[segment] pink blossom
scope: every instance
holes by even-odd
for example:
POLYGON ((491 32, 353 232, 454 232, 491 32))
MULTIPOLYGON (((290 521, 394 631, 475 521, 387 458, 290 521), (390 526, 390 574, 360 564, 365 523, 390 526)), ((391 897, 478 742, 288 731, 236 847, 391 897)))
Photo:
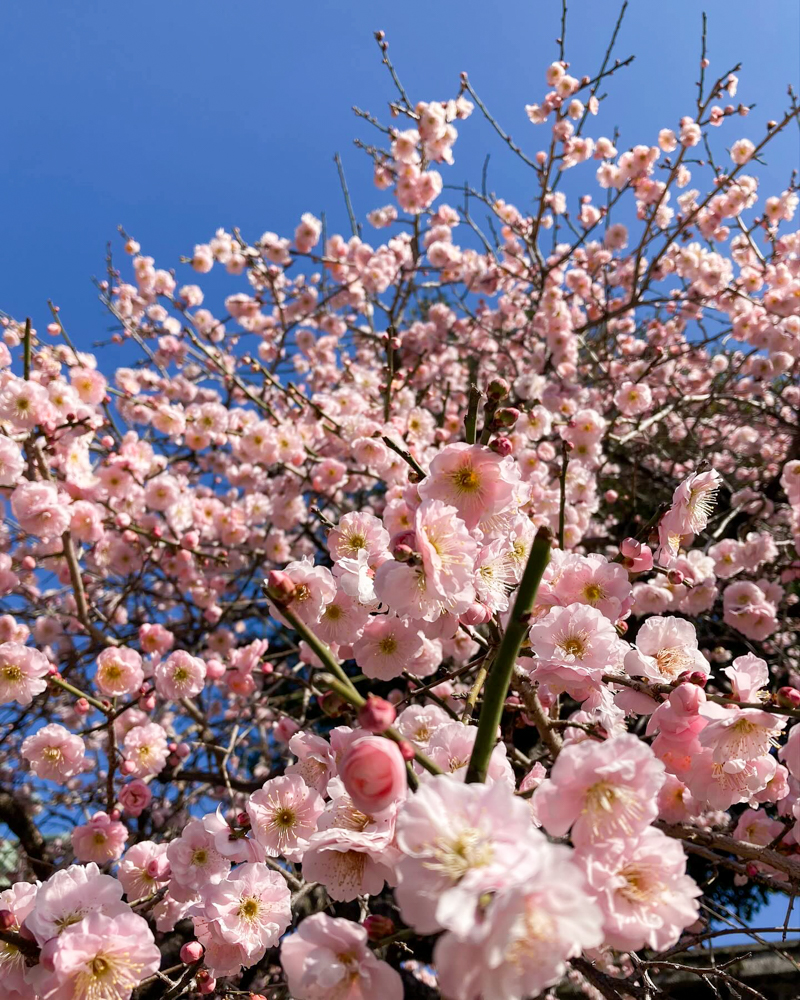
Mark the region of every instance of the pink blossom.
POLYGON ((124 913, 129 909, 121 900, 123 888, 120 882, 111 876, 100 873, 97 864, 91 862, 86 865, 73 865, 55 872, 37 891, 33 908, 25 919, 26 925, 40 945, 59 935, 65 928, 78 923, 90 913, 97 911, 111 917, 124 913))
POLYGON ((104 996, 127 1000, 136 986, 160 967, 161 955, 146 920, 129 911, 115 916, 110 916, 97 912, 90 913, 83 921, 67 928, 59 938, 50 956, 57 985, 47 995, 49 1000, 92 1000, 104 996))
POLYGON ((248 964, 254 964, 262 958, 267 948, 277 944, 281 935, 291 921, 290 892, 282 875, 271 870, 264 863, 247 863, 228 873, 224 879, 207 887, 204 893, 204 907, 211 933, 226 942, 240 946, 244 951, 248 964))
POLYGON ((149 872, 148 867, 153 861, 165 855, 167 848, 167 844, 158 844, 151 841, 141 841, 129 848, 120 860, 117 876, 129 901, 140 899, 148 896, 155 892, 165 880, 159 880, 149 872))
POLYGON ((95 682, 102 694, 111 697, 132 694, 142 686, 144 675, 142 668, 142 659, 139 653, 127 647, 108 647, 98 655, 95 682))
POLYGON ((123 785, 118 794, 118 799, 125 813, 133 818, 137 818, 148 806, 152 799, 152 795, 146 783, 140 779, 136 779, 123 785))
POLYGON ((30 534, 43 538, 53 538, 66 531, 70 523, 70 512, 68 506, 68 497, 59 491, 55 484, 47 482, 25 482, 16 487, 11 498, 12 511, 23 530, 30 534))
POLYGON ((411 669, 415 659, 423 647, 423 639, 419 632, 406 620, 393 616, 383 615, 373 617, 364 628, 361 636, 353 645, 353 654, 357 664, 367 677, 388 680, 401 675, 404 670, 411 669))
POLYGON ((619 656, 620 642, 613 625, 596 608, 576 603, 563 608, 554 608, 530 628, 530 645, 537 658, 533 671, 535 679, 555 693, 565 690, 578 700, 584 700, 592 690, 600 684, 603 672, 612 667, 619 656))
POLYGON ((632 676, 641 676, 658 683, 673 683, 682 673, 697 672, 707 676, 709 672, 708 660, 699 652, 695 628, 690 622, 674 617, 652 616, 643 623, 637 633, 634 647, 624 656, 624 669, 632 676))
POLYGON ((467 927, 474 921, 480 898, 483 893, 497 890, 510 882, 516 867, 528 853, 537 851, 544 839, 533 826, 527 803, 515 796, 507 784, 496 782, 491 785, 458 783, 447 776, 436 776, 424 781, 419 790, 405 802, 398 815, 397 840, 402 856, 398 866, 398 884, 396 895, 403 919, 420 933, 428 934, 445 927, 456 929, 467 927), (502 824, 495 821, 498 816, 504 817, 502 824))
POLYGON ((45 690, 48 685, 44 679, 50 668, 47 658, 39 651, 16 642, 5 642, 0 645, 0 703, 15 701, 24 706, 30 704, 33 698, 45 690))
POLYGON ((230 861, 219 853, 214 846, 213 836, 206 831, 201 820, 191 820, 184 828, 180 837, 170 843, 167 850, 167 856, 171 866, 173 880, 186 890, 197 890, 220 881, 224 878, 230 869, 230 861))
POLYGON ((268 855, 275 857, 283 856, 290 860, 300 860, 307 845, 308 839, 316 830, 317 820, 324 808, 321 796, 307 786, 298 774, 288 774, 268 781, 260 789, 250 795, 247 805, 247 812, 252 825, 253 836, 265 849, 268 855))
POLYGON ((164 660, 157 664, 154 671, 156 690, 161 696, 175 701, 187 697, 194 697, 202 691, 206 674, 206 664, 201 658, 194 656, 183 650, 176 650, 164 660))
POLYGON ((600 743, 589 741, 564 747, 553 766, 550 778, 537 788, 534 797, 539 816, 546 830, 553 836, 564 836, 570 829, 573 842, 578 848, 613 840, 632 840, 655 819, 658 811, 656 796, 664 781, 664 767, 648 746, 631 734, 624 734, 600 743))
POLYGON ((72 832, 71 839, 76 858, 81 861, 92 861, 100 863, 118 859, 122 854, 129 833, 123 823, 113 819, 106 813, 101 811, 94 814, 88 823, 75 827, 72 832))
POLYGON ((603 936, 606 944, 620 950, 635 951, 646 946, 660 952, 675 944, 683 930, 695 922, 700 908, 696 900, 702 891, 686 873, 686 858, 681 843, 668 837, 656 828, 646 828, 635 840, 615 842, 581 852, 578 858, 586 873, 588 882, 603 912, 603 936))
POLYGON ((420 561, 413 564, 391 560, 383 563, 376 572, 375 585, 377 596, 397 613, 415 619, 435 621, 446 611, 455 615, 463 614, 475 600, 475 589, 473 575, 477 546, 454 507, 447 506, 438 500, 426 500, 418 508, 415 517, 415 545, 420 555, 420 561))
POLYGON ((168 753, 166 734, 163 728, 156 722, 132 727, 124 737, 123 746, 125 759, 131 763, 133 769, 129 773, 141 778, 151 774, 158 774, 166 764, 168 753))
POLYGON ((403 1000, 403 987, 401 977, 391 966, 377 958, 367 943, 367 932, 362 926, 341 918, 333 918, 324 913, 317 913, 302 920, 297 931, 282 941, 280 958, 291 994, 299 1000, 342 1000, 345 996, 350 1000, 373 1000, 379 996, 383 1000, 403 1000))
POLYGON ((23 741, 21 748, 21 755, 30 762, 32 771, 40 777, 54 781, 60 782, 82 771, 85 751, 85 746, 81 737, 71 733, 61 725, 53 723, 43 727, 23 741))
POLYGON ((418 486, 422 499, 436 500, 455 508, 467 528, 475 528, 480 524, 491 525, 492 518, 510 506, 520 488, 520 477, 517 465, 510 457, 501 457, 486 446, 458 443, 449 445, 438 453, 431 464, 429 476, 418 486))
POLYGON ((516 882, 490 899, 483 918, 463 934, 447 933, 437 941, 434 957, 442 993, 453 1000, 480 1000, 487 997, 508 1000, 537 995, 544 989, 559 982, 567 970, 567 960, 602 943, 601 911, 587 891, 586 881, 567 847, 549 844, 543 837, 536 850, 519 869, 516 882))

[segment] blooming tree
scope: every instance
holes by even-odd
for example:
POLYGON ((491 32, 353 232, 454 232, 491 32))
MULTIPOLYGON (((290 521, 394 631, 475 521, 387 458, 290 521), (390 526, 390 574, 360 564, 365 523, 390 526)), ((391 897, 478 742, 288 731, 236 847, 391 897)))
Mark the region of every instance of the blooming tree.
MULTIPOLYGON (((396 90, 389 126, 360 111, 377 138, 364 148, 386 203, 369 213, 369 242, 351 209, 352 235, 326 234, 321 220, 305 213, 292 238, 219 231, 184 260, 184 272, 226 271, 239 288, 212 309, 198 284, 161 268, 123 233, 131 271, 110 262, 99 292, 134 363, 113 370, 114 345, 93 354, 75 347, 56 305, 46 332, 7 316, 0 346, 0 485, 7 507, 0 556, 1 821, 12 833, 8 886, 0 894, 0 974, 8 1000, 151 1000, 191 995, 329 1000, 442 996, 446 1000, 524 1000, 570 980, 591 997, 657 997, 659 972, 722 932, 713 921, 737 887, 790 895, 800 889, 800 656, 796 628, 800 559, 800 233, 788 231, 799 201, 794 189, 761 191, 756 167, 768 143, 799 115, 796 102, 754 142, 739 137, 736 66, 712 80, 704 42, 698 93, 683 119, 642 130, 642 144, 622 150, 603 122, 602 82, 624 66, 609 52, 593 77, 566 63, 563 36, 519 145, 493 117, 464 74, 451 100, 412 101, 376 35, 396 90), (457 137, 473 115, 484 115, 509 153, 528 166, 535 196, 523 210, 487 190, 445 184, 457 137), (563 177, 593 192, 567 197, 563 177)), ((710 963, 697 973, 729 986, 734 976, 710 963)))

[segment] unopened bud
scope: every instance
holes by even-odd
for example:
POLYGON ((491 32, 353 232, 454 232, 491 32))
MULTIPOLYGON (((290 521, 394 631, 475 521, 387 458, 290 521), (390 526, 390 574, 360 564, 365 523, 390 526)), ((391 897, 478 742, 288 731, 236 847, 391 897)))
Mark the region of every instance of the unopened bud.
POLYGON ((513 444, 507 437, 499 436, 492 440, 490 446, 491 450, 503 457, 513 454, 513 444))
POLYGON ((277 603, 284 605, 290 603, 294 596, 296 590, 295 585, 291 578, 286 572, 274 570, 269 573, 265 583, 266 594, 277 603))
POLYGON ((505 407, 498 410, 495 415, 495 422, 500 426, 509 428, 514 426, 520 416, 520 412, 517 408, 511 407, 505 407))
POLYGON ((413 549, 407 544, 400 543, 393 548, 392 553, 395 559, 400 562, 408 562, 412 560, 415 554, 413 549))
POLYGON ((800 690, 790 686, 783 686, 777 691, 776 700, 781 707, 796 709, 800 708, 800 690))
POLYGON ((682 584, 684 580, 684 575, 680 570, 672 569, 668 571, 667 576, 669 583, 675 586, 682 584))
POLYGON ((369 694, 365 704, 358 713, 358 724, 364 729, 376 734, 384 733, 393 723, 396 717, 396 711, 393 705, 385 699, 369 694))
POLYGON ((204 949, 202 944, 198 941, 194 940, 184 944, 180 950, 180 960, 186 964, 192 964, 201 960, 204 954, 204 949))
POLYGON ((346 702, 335 692, 330 691, 325 693, 322 697, 318 699, 320 707, 325 714, 331 718, 335 718, 341 715, 346 707, 346 702))
POLYGON ((508 396, 510 391, 509 383, 504 378, 494 378, 488 385, 486 391, 489 398, 493 400, 498 401, 508 396))
POLYGON ((412 744, 408 741, 404 740, 397 744, 405 761, 410 761, 414 759, 416 751, 412 744))
POLYGON ((375 942, 391 935, 395 932, 396 926, 391 918, 387 916, 376 914, 370 914, 363 920, 363 925, 367 932, 369 940, 375 942))
POLYGON ((0 909, 0 929, 5 930, 3 931, 9 930, 13 927, 16 921, 13 913, 7 909, 0 909))

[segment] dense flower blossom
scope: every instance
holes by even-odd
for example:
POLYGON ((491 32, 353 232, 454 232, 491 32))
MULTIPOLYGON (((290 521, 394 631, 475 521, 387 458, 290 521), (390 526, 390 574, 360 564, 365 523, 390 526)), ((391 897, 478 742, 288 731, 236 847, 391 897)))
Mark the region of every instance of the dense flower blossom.
POLYGON ((389 1000, 402 1000, 403 988, 400 976, 392 967, 377 958, 367 944, 367 931, 361 926, 340 918, 332 918, 323 913, 317 913, 301 921, 297 931, 284 939, 281 946, 281 961, 292 994, 299 1000, 339 1000, 346 996, 355 1000, 367 1000, 379 996, 389 1000))
MULTIPOLYGON (((112 315, 112 347, 93 354, 67 338, 56 304, 46 329, 0 316, 0 485, 7 511, 0 538, 0 725, 4 753, 0 821, 20 843, 4 855, 10 888, 0 893, 0 974, 8 1000, 125 1000, 162 965, 165 994, 269 991, 280 981, 299 1000, 399 999, 414 978, 449 1000, 525 1000, 567 979, 586 991, 640 989, 639 949, 656 964, 667 949, 714 942, 715 926, 696 937, 700 887, 712 912, 720 894, 796 889, 800 810, 800 665, 795 633, 800 575, 800 235, 792 230, 800 199, 756 174, 762 148, 792 123, 796 108, 756 132, 717 138, 751 106, 725 103, 745 84, 704 64, 698 104, 672 122, 651 122, 650 141, 617 149, 603 122, 597 82, 626 65, 608 60, 599 77, 562 55, 545 70, 524 111, 540 148, 506 143, 536 169, 538 196, 517 201, 459 186, 458 208, 443 199, 468 117, 489 114, 466 76, 450 99, 416 101, 401 87, 388 126, 360 112, 379 200, 366 217, 374 232, 341 236, 300 206, 290 233, 218 230, 187 250, 183 273, 162 267, 128 234, 98 291, 112 315), (212 270, 234 287, 194 284, 212 270), (566 170, 594 185, 560 185, 566 170), (732 864, 733 890, 716 869, 732 864)), ((703 971, 735 992, 727 964, 703 971)), ((385 36, 375 37, 395 83, 385 36)))
POLYGON ((553 767, 550 778, 538 787, 534 795, 539 816, 546 830, 554 836, 563 836, 569 831, 574 844, 582 847, 611 840, 633 839, 655 819, 658 811, 655 796, 664 782, 664 767, 655 757, 651 749, 631 734, 624 734, 600 743, 589 741, 565 747, 553 767))
POLYGON ((603 939, 612 947, 625 950, 636 950, 645 946, 658 950, 669 948, 678 940, 682 930, 696 921, 699 908, 696 899, 701 890, 686 873, 686 856, 680 844, 656 829, 647 828, 633 841, 620 841, 581 853, 578 858, 586 873, 588 883, 603 912, 603 939))

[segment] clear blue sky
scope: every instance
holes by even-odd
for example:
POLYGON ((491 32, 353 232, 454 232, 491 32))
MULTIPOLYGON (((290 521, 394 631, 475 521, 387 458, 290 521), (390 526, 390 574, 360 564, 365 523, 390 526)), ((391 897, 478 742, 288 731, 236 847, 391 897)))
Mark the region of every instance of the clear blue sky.
MULTIPOLYGON (((89 279, 103 271, 105 245, 122 223, 163 268, 177 266, 178 256, 211 236, 217 226, 239 226, 253 239, 267 228, 289 236, 301 212, 326 210, 331 229, 348 230, 332 155, 341 150, 358 215, 388 200, 371 186, 367 157, 352 146, 354 135, 371 136, 368 127, 353 118, 353 103, 385 117, 391 89, 371 34, 375 27, 387 30, 393 57, 413 99, 443 99, 455 94, 463 68, 489 106, 527 151, 536 151, 545 136, 525 119, 523 106, 544 94, 542 69, 555 57, 560 7, 558 0, 459 0, 404 0, 403 4, 352 0, 139 0, 135 3, 28 1, 2 4, 0 82, 4 98, 0 184, 0 307, 21 319, 29 313, 40 328, 47 322, 47 297, 62 305, 64 321, 82 348, 103 337, 108 326, 89 279)), ((621 145, 653 140, 657 129, 692 111, 697 73, 701 4, 695 0, 632 0, 617 48, 620 58, 636 52, 636 62, 608 84, 613 108, 589 134, 621 129, 621 145)), ((786 84, 799 80, 800 8, 796 0, 707 0, 711 73, 743 60, 739 98, 759 107, 724 136, 755 135, 784 107, 786 84)), ((446 181, 477 180, 486 150, 493 150, 489 187, 524 208, 531 193, 530 177, 496 143, 476 115, 464 125, 446 181)), ((613 0, 570 0, 566 50, 576 76, 596 71, 619 5, 613 0)), ((796 127, 769 154, 768 193, 781 190, 799 157, 796 127)))

